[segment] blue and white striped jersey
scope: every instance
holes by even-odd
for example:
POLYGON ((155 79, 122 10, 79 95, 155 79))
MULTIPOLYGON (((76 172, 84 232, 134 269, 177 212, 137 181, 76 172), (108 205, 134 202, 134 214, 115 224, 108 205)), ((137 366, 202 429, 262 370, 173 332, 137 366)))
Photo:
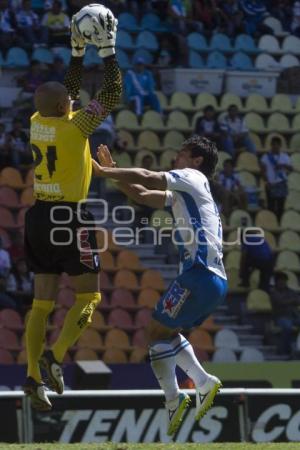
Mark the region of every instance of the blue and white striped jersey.
POLYGON ((197 170, 189 168, 178 170, 172 170, 165 173, 168 189, 166 195, 166 207, 171 207, 175 224, 176 231, 175 235, 180 257, 180 273, 184 272, 196 264, 202 264, 209 270, 226 279, 226 275, 222 259, 223 258, 222 247, 222 224, 217 207, 212 197, 208 180, 204 174, 197 170))

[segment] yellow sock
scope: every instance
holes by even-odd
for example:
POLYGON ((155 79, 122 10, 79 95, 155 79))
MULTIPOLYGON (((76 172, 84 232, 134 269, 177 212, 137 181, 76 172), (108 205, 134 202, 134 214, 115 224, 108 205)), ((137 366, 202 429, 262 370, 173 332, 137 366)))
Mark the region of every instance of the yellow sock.
POLYGON ((28 364, 27 375, 33 377, 37 382, 41 382, 41 375, 38 362, 43 351, 45 339, 46 331, 47 319, 54 307, 54 301, 33 299, 32 307, 26 328, 26 343, 28 364))
POLYGON ((56 360, 61 363, 68 349, 73 346, 87 326, 91 322, 93 313, 101 299, 101 294, 97 292, 93 293, 77 294, 75 303, 68 312, 65 318, 63 327, 59 336, 52 348, 53 353, 56 360))

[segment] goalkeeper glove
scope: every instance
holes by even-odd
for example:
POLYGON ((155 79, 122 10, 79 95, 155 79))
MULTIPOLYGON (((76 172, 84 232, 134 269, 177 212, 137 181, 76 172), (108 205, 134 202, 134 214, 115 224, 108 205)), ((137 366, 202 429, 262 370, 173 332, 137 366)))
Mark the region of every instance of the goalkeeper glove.
POLYGON ((72 56, 79 57, 83 57, 85 53, 85 41, 83 37, 81 35, 75 23, 74 17, 73 16, 71 23, 71 38, 72 56))
POLYGON ((117 20, 109 9, 103 6, 103 12, 99 15, 99 19, 93 18, 93 22, 95 31, 91 37, 91 42, 97 47, 99 56, 102 58, 106 58, 107 57, 115 54, 115 48, 117 28, 118 21, 117 20))

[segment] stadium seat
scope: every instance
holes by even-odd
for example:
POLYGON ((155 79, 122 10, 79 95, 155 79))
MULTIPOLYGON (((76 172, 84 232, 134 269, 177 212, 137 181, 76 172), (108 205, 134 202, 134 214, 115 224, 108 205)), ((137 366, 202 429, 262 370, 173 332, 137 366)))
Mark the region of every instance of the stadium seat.
POLYGON ((297 114, 293 117, 292 122, 292 130, 294 131, 298 131, 299 133, 300 129, 300 114, 297 114))
POLYGON ((20 202, 22 206, 30 206, 34 204, 35 200, 33 194, 33 188, 31 187, 26 187, 22 192, 20 198, 20 202))
POLYGON ((136 115, 131 111, 129 110, 123 110, 119 112, 118 111, 116 118, 116 128, 122 128, 132 130, 130 129, 136 130, 140 128, 139 124, 138 124, 136 115))
POLYGON ((273 30, 275 36, 281 36, 287 34, 287 32, 284 32, 280 20, 272 16, 269 16, 265 18, 263 23, 267 26, 273 30))
POLYGON ((21 317, 19 313, 11 309, 5 309, 7 308, 0 310, 0 326, 6 328, 13 330, 22 330, 24 327, 21 317))
POLYGON ((77 350, 74 355, 73 361, 94 361, 99 360, 99 358, 95 350, 86 348, 78 350, 77 350))
POLYGON ((242 102, 240 97, 238 95, 230 93, 225 93, 224 95, 223 93, 220 103, 220 109, 223 111, 227 111, 228 109, 231 105, 236 105, 240 111, 241 109, 242 111, 243 107, 242 102))
POLYGON ((264 229, 275 232, 279 231, 279 226, 277 218, 273 212, 269 210, 261 210, 256 214, 255 221, 255 226, 264 229))
POLYGON ((123 250, 117 254, 116 265, 118 269, 127 269, 135 271, 144 271, 144 267, 143 267, 139 258, 137 254, 132 251, 128 250, 123 250))
POLYGON ((173 168, 174 162, 177 156, 177 152, 173 150, 166 150, 161 154, 160 159, 159 168, 162 170, 169 170, 173 168))
POLYGON ((298 67, 299 65, 299 59, 294 55, 288 54, 284 54, 280 59, 279 63, 281 68, 283 69, 287 69, 293 67, 298 67))
POLYGON ((223 327, 215 323, 214 318, 211 316, 209 316, 201 325, 200 327, 205 330, 213 333, 220 330, 223 327))
POLYGON ((277 250, 277 246, 276 239, 273 233, 267 230, 264 230, 264 233, 265 239, 273 251, 275 251, 277 250))
POLYGON ((172 94, 170 101, 170 109, 180 109, 184 111, 192 111, 194 108, 192 101, 192 100, 189 94, 181 92, 176 92, 172 94))
POLYGON ((233 51, 233 49, 231 45, 229 37, 226 35, 221 33, 217 33, 212 36, 212 37, 209 44, 209 50, 219 50, 225 53, 229 51, 229 53, 233 51))
POLYGON ((285 210, 290 210, 292 209, 298 211, 296 212, 300 212, 299 194, 300 193, 296 191, 293 191, 289 192, 284 205, 285 210))
POLYGON ((137 330, 133 335, 132 340, 132 345, 135 347, 140 348, 147 349, 149 344, 147 339, 146 337, 145 330, 143 329, 139 329, 141 330, 137 330))
POLYGON ((145 349, 139 347, 137 348, 136 348, 131 352, 129 360, 130 363, 141 363, 145 362, 146 359, 148 354, 148 351, 145 349))
POLYGON ((23 189, 26 187, 24 183, 20 173, 17 169, 10 167, 5 167, 1 172, 0 184, 4 186, 8 186, 15 189, 23 189))
POLYGON ((11 68, 24 68, 29 67, 29 59, 27 54, 25 50, 19 47, 13 47, 8 50, 5 61, 4 62, 4 67, 11 68))
POLYGON ((71 51, 69 48, 63 47, 56 47, 52 49, 54 56, 59 56, 63 61, 66 66, 68 66, 70 62, 71 58, 71 51))
POLYGON ((128 168, 132 167, 133 163, 130 154, 126 152, 118 153, 113 152, 112 155, 114 161, 116 162, 117 166, 117 167, 124 168, 128 168))
POLYGON ((240 356, 240 362, 249 363, 257 363, 262 362, 264 361, 264 357, 263 353, 259 350, 255 348, 254 348, 251 347, 243 349, 243 350, 240 356))
POLYGON ((249 312, 260 313, 266 312, 269 313, 272 311, 272 307, 270 297, 268 293, 260 289, 253 289, 248 295, 246 301, 247 309, 249 312))
POLYGON ((126 364, 128 361, 126 354, 123 350, 115 348, 110 348, 104 352, 102 356, 102 360, 107 364, 126 364))
POLYGON ((138 296, 137 303, 139 306, 143 307, 147 307, 151 309, 153 309, 160 298, 160 294, 156 289, 152 288, 145 288, 143 289, 142 289, 138 296))
POLYGON ((276 94, 272 97, 271 102, 270 110, 275 111, 273 112, 278 111, 284 113, 291 113, 293 112, 293 108, 291 100, 289 96, 285 94, 276 94))
POLYGON ((102 252, 101 253, 101 268, 106 271, 112 271, 116 270, 116 268, 114 258, 110 251, 106 250, 108 251, 102 252))
POLYGON ((189 49, 194 50, 198 52, 207 52, 208 50, 207 42, 204 36, 199 33, 195 32, 191 32, 187 37, 187 42, 189 49))
POLYGON ((165 126, 163 122, 162 117, 158 112, 149 110, 151 111, 146 111, 143 116, 142 119, 141 127, 144 129, 150 129, 159 131, 165 129, 165 126))
POLYGON ((238 53, 234 53, 233 57, 231 58, 229 63, 231 67, 233 70, 250 71, 254 70, 254 67, 250 57, 246 54, 242 52, 236 52, 238 53))
POLYGON ((132 133, 126 130, 122 129, 121 129, 119 130, 118 131, 118 135, 120 139, 124 144, 126 148, 132 149, 135 148, 135 142, 134 137, 132 133))
POLYGON ((258 114, 253 112, 250 112, 245 115, 245 122, 249 130, 256 132, 261 133, 265 131, 265 128, 262 117, 258 114))
POLYGON ((54 58, 52 53, 51 52, 51 51, 46 48, 40 48, 42 47, 34 49, 34 50, 31 56, 31 60, 35 60, 45 64, 51 64, 54 62, 54 58))
POLYGON ((116 43, 116 47, 126 50, 133 50, 135 47, 132 37, 128 32, 121 30, 119 30, 117 34, 116 43))
POLYGON ((260 50, 269 54, 279 54, 282 52, 281 51, 278 39, 274 36, 270 35, 264 35, 259 39, 258 46, 260 50))
POLYGON ((150 168, 151 170, 155 170, 157 167, 157 160, 156 156, 152 151, 148 150, 141 150, 137 152, 135 157, 134 164, 135 167, 140 167, 143 165, 143 161, 144 157, 148 156, 151 157, 152 160, 150 168))
POLYGON ((296 191, 300 191, 300 174, 297 172, 291 172, 288 176, 288 187, 290 191, 294 190, 296 191))
POLYGON ((255 60, 255 64, 256 69, 264 71, 271 70, 280 70, 280 64, 276 61, 274 57, 266 53, 262 53, 257 56, 255 60))
POLYGON ((215 347, 213 343, 211 335, 206 331, 199 328, 195 328, 189 335, 188 339, 191 345, 195 348, 199 348, 206 351, 212 353, 215 349, 215 347))
POLYGON ((252 220, 250 215, 247 211, 241 210, 236 210, 231 213, 229 220, 229 225, 231 228, 235 228, 243 226, 251 226, 252 224, 252 220))
POLYGON ((97 246, 99 250, 103 251, 107 249, 111 251, 112 252, 117 252, 121 249, 120 248, 117 244, 117 237, 113 235, 111 231, 110 230, 106 230, 104 234, 102 231, 101 233, 99 229, 96 235, 97 237, 97 246))
POLYGON ((299 153, 295 153, 291 155, 291 158, 293 169, 294 170, 298 172, 300 172, 300 151, 299 153))
POLYGON ((191 127, 190 127, 188 118, 186 114, 182 112, 178 111, 174 111, 169 114, 167 122, 167 125, 166 125, 168 129, 172 129, 184 131, 190 131, 191 127))
POLYGON ((202 57, 197 51, 191 50, 189 52, 189 60, 188 64, 190 68, 199 69, 203 69, 205 66, 205 64, 202 57))
POLYGON ((156 209, 152 214, 150 219, 150 223, 151 227, 158 228, 168 228, 172 229, 173 227, 173 218, 171 214, 168 211, 164 210, 160 210, 156 209))
POLYGON ((155 52, 157 51, 159 47, 157 39, 155 35, 155 34, 150 31, 143 31, 138 34, 136 41, 136 47, 145 49, 150 51, 155 52))
POLYGON ((228 287, 230 291, 236 291, 240 290, 239 283, 240 285, 239 270, 237 269, 231 268, 233 269, 228 269, 226 270, 228 281, 228 287))
POLYGON ((134 53, 132 57, 132 60, 133 62, 140 58, 141 58, 146 62, 144 63, 148 65, 152 64, 154 59, 152 54, 146 49, 142 48, 138 48, 134 53))
POLYGON ((259 94, 250 94, 246 99, 245 107, 245 111, 252 112, 268 112, 269 110, 267 103, 266 98, 259 94))
POLYGON ((135 16, 129 13, 122 13, 118 15, 118 26, 119 30, 127 30, 131 32, 137 32, 141 29, 140 28, 137 23, 135 16))
POLYGON ((245 34, 241 34, 236 37, 234 45, 234 50, 241 51, 242 51, 246 53, 255 54, 259 52, 259 49, 256 47, 254 39, 249 35, 245 34))
POLYGON ((17 214, 16 223, 17 227, 23 228, 25 225, 25 216, 28 209, 29 208, 21 208, 17 214))
POLYGON ((209 105, 214 107, 217 111, 218 107, 217 101, 215 96, 209 93, 201 93, 197 95, 195 103, 195 108, 198 112, 198 110, 202 110, 207 106, 209 105))
POLYGON ((215 347, 218 348, 235 350, 239 350, 240 349, 240 345, 239 341, 238 336, 233 330, 227 329, 223 329, 219 331, 218 331, 215 336, 214 343, 215 347))
POLYGON ((118 63, 119 65, 122 70, 127 70, 131 68, 131 63, 128 55, 126 52, 119 48, 118 49, 117 47, 116 52, 118 63))
POLYGON ((13 188, 2 186, 4 187, 0 187, 0 205, 6 207, 11 208, 11 209, 20 207, 20 203, 16 192, 13 188))
POLYGON ((90 325, 90 328, 93 329, 100 331, 106 330, 110 328, 106 323, 102 314, 100 311, 97 310, 93 312, 92 321, 90 325))
POLYGON ((134 290, 134 289, 138 289, 138 281, 136 276, 134 272, 124 269, 120 269, 116 274, 114 278, 114 287, 131 289, 134 290))
POLYGON ((28 187, 33 186, 34 182, 34 168, 33 168, 29 170, 28 171, 25 178, 25 186, 28 187))
POLYGON ((229 269, 238 269, 240 268, 240 264, 241 252, 237 250, 230 250, 225 257, 225 267, 229 269))
POLYGON ((255 176, 251 173, 247 171, 242 171, 240 172, 239 173, 239 177, 241 184, 244 188, 256 189, 257 187, 257 182, 255 176))
POLYGON ((287 284, 290 289, 294 289, 294 290, 299 292, 300 290, 299 282, 298 279, 297 275, 293 272, 285 270, 284 271, 288 277, 288 279, 287 284))
POLYGON ((224 161, 228 160, 229 158, 230 160, 232 159, 231 155, 226 152, 222 151, 219 151, 218 154, 218 160, 217 167, 217 171, 222 170, 223 168, 224 161))
POLYGON ((102 350, 103 348, 103 342, 101 337, 98 331, 94 329, 91 328, 87 328, 80 337, 76 344, 77 349, 78 348, 86 348, 96 350, 102 350))
POLYGON ((15 363, 14 359, 12 355, 12 353, 5 349, 0 348, 0 365, 11 365, 15 363))
POLYGON ((161 291, 165 289, 165 284, 161 274, 158 271, 150 269, 145 271, 144 271, 141 277, 141 281, 140 282, 141 288, 151 288, 156 287, 154 288, 160 291, 161 291))
POLYGON ((95 46, 89 46, 86 50, 84 57, 83 62, 84 67, 90 67, 97 66, 101 64, 102 64, 102 60, 99 56, 98 52, 95 46))
POLYGON ((180 149, 185 139, 183 134, 180 132, 173 130, 166 132, 163 142, 163 147, 177 150, 180 149))
POLYGON ((277 256, 276 263, 276 269, 279 270, 289 270, 295 272, 300 272, 300 262, 299 257, 295 252, 287 250, 285 250, 280 252, 277 256))
POLYGON ((246 170, 252 173, 256 174, 260 174, 261 171, 256 155, 248 152, 242 152, 238 157, 237 163, 236 166, 237 170, 246 170))
POLYGON ((293 251, 300 252, 300 237, 298 233, 292 230, 286 230, 281 233, 281 234, 279 238, 279 242, 278 246, 281 251, 284 250, 288 250, 293 251))
POLYGON ((112 284, 109 277, 107 273, 102 270, 100 273, 99 277, 100 279, 100 283, 101 289, 111 290, 110 289, 112 288, 112 284))
POLYGON ((282 46, 282 52, 285 53, 289 53, 299 55, 300 53, 300 38, 292 35, 288 35, 283 41, 282 46))
POLYGON ((168 99, 166 95, 161 91, 155 91, 156 94, 160 103, 161 107, 163 110, 168 109, 168 99))
POLYGON ((225 70, 227 67, 227 62, 225 57, 221 52, 217 51, 213 51, 208 54, 207 62, 206 60, 206 65, 208 69, 216 69, 225 70))
POLYGON ((134 323, 137 328, 146 328, 149 324, 151 320, 152 316, 152 312, 151 310, 147 308, 144 308, 137 311, 135 318, 134 323))
POLYGON ((124 330, 131 331, 135 329, 136 328, 133 324, 132 316, 128 312, 123 309, 119 308, 114 308, 110 313, 107 320, 107 323, 111 326, 115 328, 119 328, 124 330))
MULTIPOLYGON (((291 211, 285 211, 281 218, 281 222, 280 225, 283 230, 293 230, 299 232, 300 232, 300 215, 298 212, 290 210, 291 211)), ((298 202, 299 204, 299 199, 298 202)))
POLYGON ((17 364, 23 365, 21 364, 27 364, 27 353, 25 349, 21 350, 17 355, 16 360, 17 364))
POLYGON ((212 362, 214 363, 232 363, 237 362, 237 358, 236 354, 232 349, 226 348, 217 348, 213 354, 212 358, 212 362))
POLYGON ((6 229, 13 229, 17 228, 17 225, 12 213, 9 209, 2 207, 0 207, 0 227, 6 229))
POLYGON ((274 113, 269 116, 269 117, 267 121, 267 130, 270 131, 276 131, 284 133, 289 131, 290 129, 290 125, 287 117, 284 115, 280 113, 274 113))
POLYGON ((112 308, 113 307, 119 307, 127 309, 127 308, 132 309, 136 307, 135 301, 132 293, 130 290, 121 288, 117 288, 113 290, 110 303, 112 308))
POLYGON ((154 33, 158 33, 164 30, 164 28, 161 23, 160 17, 158 15, 151 13, 146 13, 148 14, 143 15, 140 25, 142 30, 148 30, 154 32, 154 33))
POLYGON ((17 335, 15 331, 5 328, 0 328, 0 348, 6 349, 9 350, 20 350, 20 344, 19 344, 17 335))
POLYGON ((113 329, 109 331, 108 331, 105 337, 104 342, 105 348, 117 348, 125 350, 128 350, 130 347, 129 339, 127 333, 124 331, 120 329, 113 329))
POLYGON ((161 148, 161 146, 158 135, 154 132, 149 130, 145 130, 140 133, 138 137, 137 143, 137 147, 140 149, 147 149, 155 151, 159 151, 161 148))

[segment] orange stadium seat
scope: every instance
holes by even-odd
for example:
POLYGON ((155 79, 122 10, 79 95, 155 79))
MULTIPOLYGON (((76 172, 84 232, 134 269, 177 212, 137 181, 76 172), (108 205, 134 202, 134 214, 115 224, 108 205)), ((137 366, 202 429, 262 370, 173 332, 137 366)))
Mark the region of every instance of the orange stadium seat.
POLYGON ((140 260, 137 254, 132 251, 128 250, 124 250, 119 253, 118 253, 117 257, 116 264, 119 269, 127 269, 135 271, 143 271, 144 269, 141 264, 140 260))
POLYGON ((196 347, 194 348, 194 352, 198 360, 202 362, 205 361, 209 361, 209 356, 208 352, 200 348, 196 347))
POLYGON ((106 271, 112 271, 116 269, 115 265, 114 258, 110 251, 107 250, 107 251, 101 253, 100 258, 101 256, 101 268, 106 271))
POLYGON ((23 190, 20 198, 20 202, 22 206, 31 206, 35 201, 33 194, 33 188, 29 186, 23 190))
POLYGON ((26 175, 25 180, 25 184, 27 187, 32 186, 33 186, 34 182, 34 168, 33 168, 29 170, 26 175))
MULTIPOLYGON (((104 251, 109 250, 112 252, 116 252, 120 250, 120 248, 115 242, 112 235, 112 232, 109 230, 101 231, 99 229, 96 233, 97 244, 98 248, 101 252, 102 253, 104 251)), ((100 255, 101 258, 101 253, 100 255)))
POLYGON ((125 331, 116 328, 107 332, 104 341, 105 348, 118 348, 123 349, 125 350, 130 349, 130 345, 129 338, 125 331))
POLYGON ((17 335, 14 331, 4 328, 0 328, 0 348, 2 348, 10 350, 16 350, 20 349, 20 346, 17 335))
POLYGON ((215 323, 214 318, 211 316, 210 316, 201 324, 201 328, 209 332, 215 332, 221 329, 223 327, 215 323))
POLYGON ((102 356, 103 361, 107 364, 124 364, 128 362, 128 359, 125 352, 121 349, 115 348, 110 348, 105 351, 102 356))
POLYGON ((17 228, 17 225, 12 213, 9 209, 2 207, 0 207, 0 227, 8 229, 13 229, 17 228))
POLYGON ((138 347, 142 348, 147 349, 149 344, 146 337, 144 329, 139 329, 141 330, 136 331, 133 336, 132 339, 132 343, 134 347, 138 347))
POLYGON ((161 295, 158 291, 152 288, 144 288, 139 294, 137 301, 138 305, 141 306, 150 308, 154 308, 161 295))
POLYGON ((5 207, 12 208, 16 208, 20 207, 20 203, 18 197, 18 196, 15 190, 9 187, 5 186, 1 187, 0 188, 0 205, 5 207))
POLYGON ((196 348, 199 348, 208 352, 212 352, 215 350, 212 339, 211 335, 206 331, 199 328, 197 328, 190 333, 188 339, 192 346, 196 348))
POLYGON ((0 364, 10 365, 15 363, 14 359, 12 355, 8 350, 4 349, 0 349, 0 364))
POLYGON ((138 281, 136 276, 135 273, 129 270, 124 269, 120 269, 116 274, 114 278, 114 287, 122 288, 133 289, 133 290, 138 289, 138 281))
POLYGON ((3 169, 2 169, 1 173, 0 184, 4 186, 8 186, 12 188, 18 189, 22 189, 26 187, 25 183, 23 181, 22 177, 20 173, 17 169, 11 167, 7 167, 3 169))
POLYGON ((101 312, 97 310, 95 311, 94 312, 92 318, 92 322, 90 325, 90 327, 99 331, 104 330, 110 329, 110 327, 106 324, 103 316, 101 312))
POLYGON ((120 308, 117 308, 110 312, 110 313, 108 317, 108 324, 114 327, 130 331, 134 329, 135 329, 131 315, 126 311, 120 308))
POLYGON ((112 287, 111 282, 108 275, 103 271, 101 271, 99 277, 100 275, 100 289, 111 289, 112 287))
POLYGON ((87 328, 77 342, 76 345, 77 348, 87 348, 95 350, 102 350, 103 348, 103 342, 101 337, 97 330, 91 328, 87 328))
POLYGON ((85 348, 83 349, 77 350, 74 355, 73 361, 90 361, 99 360, 99 358, 95 350, 85 348))
POLYGON ((21 317, 19 313, 11 309, 3 309, 0 313, 0 326, 14 330, 22 330, 24 327, 21 317))
POLYGON ((131 308, 135 307, 135 301, 133 295, 128 289, 118 288, 113 290, 111 298, 111 305, 112 307, 131 308))
POLYGON ((148 350, 138 347, 134 349, 133 350, 130 355, 129 362, 132 363, 141 363, 145 362, 146 358, 148 354, 148 350))
POLYGON ((141 280, 141 287, 144 288, 154 288, 161 291, 165 289, 165 284, 163 279, 161 275, 158 271, 150 269, 145 271, 142 275, 141 280))
POLYGON ((152 316, 152 311, 147 308, 142 308, 144 309, 139 310, 136 314, 134 323, 136 327, 140 328, 144 328, 147 327, 151 320, 152 316))

